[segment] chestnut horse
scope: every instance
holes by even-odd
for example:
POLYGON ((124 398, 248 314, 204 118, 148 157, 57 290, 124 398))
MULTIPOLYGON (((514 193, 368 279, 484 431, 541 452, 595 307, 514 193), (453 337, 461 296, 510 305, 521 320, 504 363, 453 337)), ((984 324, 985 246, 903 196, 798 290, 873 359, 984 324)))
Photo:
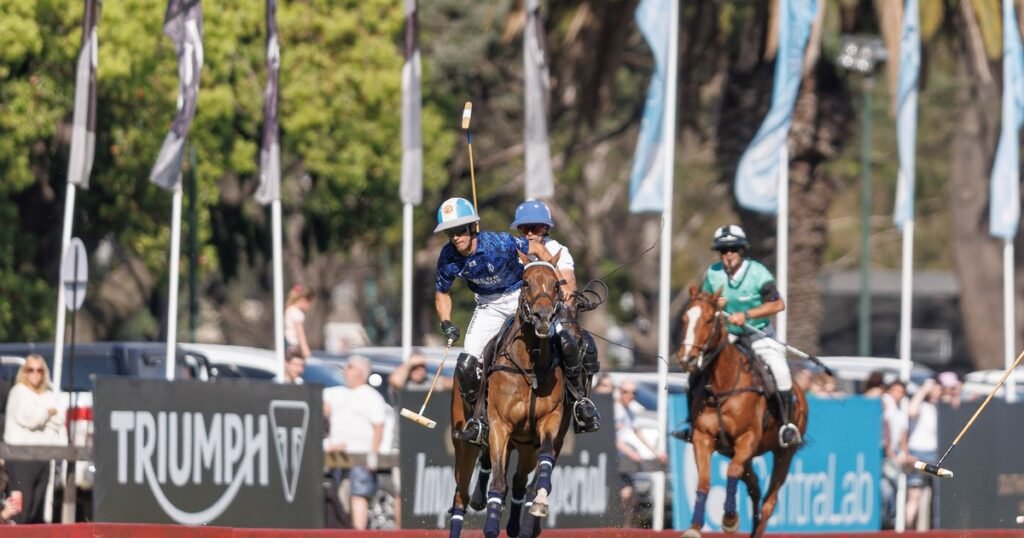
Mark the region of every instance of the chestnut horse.
MULTIPOLYGON (((565 384, 562 372, 554 358, 550 338, 556 313, 562 298, 556 266, 558 254, 550 261, 532 261, 524 254, 519 255, 525 265, 518 309, 511 325, 488 344, 483 356, 493 358, 487 366, 487 379, 484 388, 490 430, 488 440, 489 453, 481 454, 477 485, 469 505, 475 509, 488 508, 483 535, 489 538, 499 536, 502 511, 508 486, 506 478, 511 450, 517 450, 518 460, 512 482, 512 498, 506 530, 508 536, 537 536, 540 532, 540 518, 547 517, 552 469, 563 444, 570 418, 565 407, 565 384), (530 473, 534 471, 533 500, 526 501, 530 473), (484 498, 487 477, 491 480, 484 498), (529 510, 523 513, 524 504, 529 510)), ((466 442, 453 440, 456 458, 455 474, 457 486, 453 502, 450 538, 459 536, 472 473, 479 449, 466 442)), ((462 427, 471 413, 455 386, 452 393, 452 428, 462 427)))
MULTIPOLYGON (((677 357, 684 370, 701 374, 704 384, 710 386, 710 390, 702 399, 700 390, 694 392, 692 443, 698 470, 697 493, 690 527, 682 536, 686 538, 699 538, 704 522, 705 504, 710 487, 712 454, 715 450, 731 459, 727 471, 727 487, 722 528, 728 532, 734 532, 739 525, 736 503, 736 485, 741 478, 745 483, 754 508, 752 537, 762 537, 777 502, 779 491, 785 480, 798 447, 781 448, 777 433, 780 423, 769 409, 769 398, 760 372, 768 370, 754 365, 752 357, 729 340, 726 316, 718 304, 720 291, 713 294, 698 291, 696 285, 691 285, 689 301, 682 311, 682 331, 684 340, 677 357), (773 466, 769 485, 762 504, 760 484, 752 466, 752 458, 770 451, 773 456, 773 466)), ((802 434, 806 431, 808 412, 807 402, 802 390, 794 384, 792 393, 796 399, 791 418, 802 434)))

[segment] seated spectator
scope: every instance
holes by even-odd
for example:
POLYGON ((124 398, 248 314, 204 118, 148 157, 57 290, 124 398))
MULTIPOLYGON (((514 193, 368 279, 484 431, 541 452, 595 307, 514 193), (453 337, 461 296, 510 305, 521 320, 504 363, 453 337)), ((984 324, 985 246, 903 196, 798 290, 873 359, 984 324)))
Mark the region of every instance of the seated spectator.
MULTIPOLYGON (((636 464, 638 470, 645 461, 655 459, 662 463, 667 462, 667 455, 648 443, 635 427, 636 414, 642 407, 635 400, 636 384, 626 379, 618 388, 618 397, 615 402, 615 413, 616 447, 620 456, 636 464)), ((629 527, 633 525, 632 517, 636 508, 636 498, 631 475, 627 473, 621 473, 623 486, 620 491, 620 499, 625 517, 624 527, 629 527)))
POLYGON ((287 352, 285 358, 284 379, 284 383, 300 385, 304 383, 302 376, 304 373, 306 362, 305 356, 300 348, 296 347, 290 347, 287 352))
POLYGON ((323 391, 324 411, 330 421, 329 436, 324 442, 324 451, 342 451, 352 454, 366 454, 366 465, 354 466, 343 472, 332 472, 336 487, 340 487, 342 480, 349 481, 351 521, 353 528, 363 530, 367 528, 369 516, 369 501, 376 492, 378 484, 376 475, 378 455, 380 450, 387 405, 383 397, 367 383, 371 370, 370 360, 363 356, 355 355, 349 358, 345 366, 346 385, 327 388, 323 391))

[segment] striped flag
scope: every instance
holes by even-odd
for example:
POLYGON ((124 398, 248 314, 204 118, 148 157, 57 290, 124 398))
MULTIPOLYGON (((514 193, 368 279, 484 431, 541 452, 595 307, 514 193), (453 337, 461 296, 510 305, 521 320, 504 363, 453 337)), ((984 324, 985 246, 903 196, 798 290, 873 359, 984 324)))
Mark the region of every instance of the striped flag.
POLYGON ((96 27, 98 22, 99 10, 96 0, 86 0, 83 18, 83 26, 82 43, 77 63, 75 89, 72 135, 67 177, 69 183, 87 190, 95 153, 96 83, 98 48, 96 27))
POLYGON ((1022 54, 1021 37, 1012 0, 1002 0, 1003 38, 1003 82, 1001 131, 991 175, 990 212, 990 234, 1010 241, 1015 237, 1020 218, 1019 171, 1019 143, 1018 132, 1024 119, 1024 58, 1022 54))
POLYGON ((664 130, 662 125, 666 100, 667 71, 671 12, 671 2, 677 0, 642 0, 635 12, 635 17, 640 30, 651 49, 656 64, 649 85, 630 179, 630 211, 634 213, 645 212, 660 212, 664 211, 663 186, 665 175, 665 141, 661 138, 664 130))
POLYGON ((897 137, 899 160, 899 166, 894 219, 896 225, 901 231, 906 222, 914 220, 915 168, 915 159, 919 70, 920 66, 920 41, 918 0, 906 0, 903 15, 903 24, 900 50, 899 79, 897 97, 897 137))
POLYGON ((164 33, 173 41, 178 60, 179 82, 178 110, 170 132, 164 141, 150 175, 150 180, 162 188, 173 190, 180 188, 181 164, 186 137, 196 111, 200 74, 203 61, 203 48, 202 44, 203 24, 200 0, 169 0, 165 16, 164 33))
POLYGON ((523 45, 525 96, 525 199, 536 199, 554 196, 554 183, 550 153, 547 124, 548 97, 550 92, 550 84, 544 40, 545 33, 541 19, 539 0, 525 0, 526 18, 523 45))
POLYGON ((738 202, 745 208, 762 213, 776 213, 778 206, 778 184, 781 168, 789 164, 780 160, 780 150, 786 147, 793 111, 801 80, 804 52, 817 10, 817 0, 779 0, 778 26, 778 48, 775 66, 771 107, 767 116, 738 164, 735 181, 735 189, 738 202))
POLYGON ((264 117, 260 158, 260 183, 255 195, 256 201, 265 205, 280 199, 280 186, 281 180, 278 111, 280 53, 276 20, 277 0, 266 0, 267 47, 266 52, 267 79, 264 94, 264 117))
POLYGON ((417 205, 422 202, 423 153, 422 148, 421 101, 421 65, 418 41, 418 11, 417 0, 405 0, 405 30, 404 53, 405 60, 402 72, 402 170, 400 190, 400 197, 403 203, 417 205))

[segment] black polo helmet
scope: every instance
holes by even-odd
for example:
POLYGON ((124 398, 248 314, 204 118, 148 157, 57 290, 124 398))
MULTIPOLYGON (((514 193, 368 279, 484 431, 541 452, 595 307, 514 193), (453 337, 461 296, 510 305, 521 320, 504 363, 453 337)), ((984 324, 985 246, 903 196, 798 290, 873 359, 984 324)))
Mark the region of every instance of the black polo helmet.
POLYGON ((730 247, 749 248, 749 244, 744 231, 739 225, 725 225, 716 229, 711 249, 715 251, 730 247))

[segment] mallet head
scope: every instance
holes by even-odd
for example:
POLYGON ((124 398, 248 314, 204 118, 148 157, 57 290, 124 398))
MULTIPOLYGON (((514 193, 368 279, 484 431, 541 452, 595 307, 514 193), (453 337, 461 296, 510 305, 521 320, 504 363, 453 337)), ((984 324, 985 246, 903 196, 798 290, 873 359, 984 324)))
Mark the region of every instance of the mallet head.
POLYGON ((412 411, 406 408, 401 408, 400 415, 429 429, 434 429, 436 426, 436 421, 430 419, 412 411))
POLYGON ((463 113, 462 118, 462 128, 465 130, 469 129, 470 125, 471 118, 472 112, 472 102, 468 100, 465 104, 463 113))
POLYGON ((952 471, 942 468, 937 465, 927 463, 919 460, 914 463, 913 467, 918 470, 942 478, 949 478, 953 477, 952 471))

